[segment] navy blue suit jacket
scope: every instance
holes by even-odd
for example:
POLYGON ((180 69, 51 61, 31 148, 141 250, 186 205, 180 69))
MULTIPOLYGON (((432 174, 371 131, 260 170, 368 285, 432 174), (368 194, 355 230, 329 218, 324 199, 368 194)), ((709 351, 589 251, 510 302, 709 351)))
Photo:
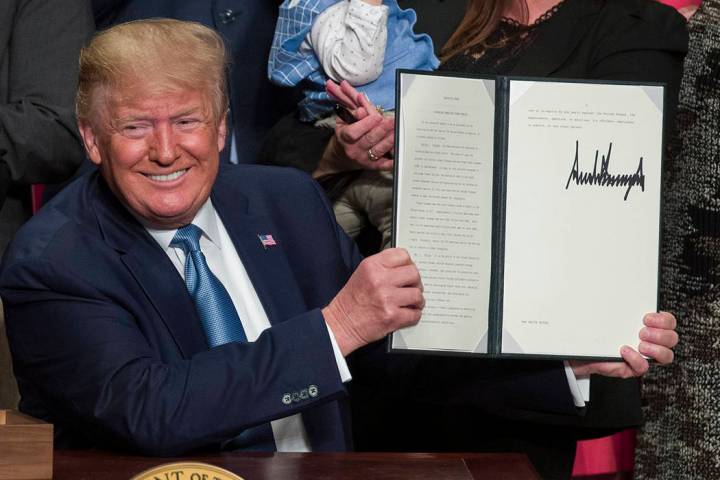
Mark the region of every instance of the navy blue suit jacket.
MULTIPOLYGON (((209 349, 193 304, 184 283, 164 251, 113 195, 96 171, 83 176, 60 193, 21 229, 7 251, 0 272, 0 285, 15 371, 22 396, 20 410, 56 424, 56 446, 96 446, 139 450, 148 454, 171 455, 202 448, 215 448, 252 425, 301 412, 313 451, 350 449, 351 445, 346 399, 321 311, 345 283, 361 259, 354 245, 335 223, 334 216, 317 184, 296 170, 246 165, 221 168, 210 197, 231 237, 272 325, 253 343, 233 343, 209 349), (319 394, 285 404, 284 396, 312 387, 319 394), (278 245, 264 249, 257 235, 272 234, 278 245)), ((497 413, 503 410, 515 418, 527 411, 566 415, 575 413, 564 372, 555 361, 532 367, 514 361, 491 365, 479 360, 385 354, 383 343, 375 343, 353 354, 351 366, 358 388, 371 387, 399 417, 413 413, 409 406, 419 400, 440 406, 471 405, 497 413)), ((429 418, 410 418, 411 423, 423 425, 429 418)))
MULTIPOLYGON (((93 0, 92 5, 97 26, 103 28, 126 21, 156 17, 165 17, 199 22, 216 30, 224 39, 228 50, 230 65, 229 73, 230 119, 237 146, 239 163, 255 163, 265 133, 284 115, 294 110, 298 100, 295 90, 272 85, 268 80, 267 71, 268 57, 277 18, 279 1, 270 0, 93 0)), ((231 151, 227 147, 224 152, 231 151)))
POLYGON ((252 166, 229 166, 218 177, 210 198, 231 237, 272 324, 254 343, 233 343, 209 350, 190 295, 165 252, 116 199, 96 172, 83 177, 64 190, 23 227, 6 253, 0 280, 15 370, 22 395, 21 410, 56 424, 57 446, 86 445, 134 449, 151 454, 175 454, 203 447, 215 448, 251 425, 301 412, 313 450, 344 450, 350 448, 350 434, 346 420, 345 389, 340 379, 324 320, 319 310, 336 294, 360 260, 354 245, 341 231, 316 184, 296 170, 252 166), (319 394, 285 404, 282 396, 307 389, 313 384, 319 394), (270 233, 278 244, 264 249, 257 235, 270 233))

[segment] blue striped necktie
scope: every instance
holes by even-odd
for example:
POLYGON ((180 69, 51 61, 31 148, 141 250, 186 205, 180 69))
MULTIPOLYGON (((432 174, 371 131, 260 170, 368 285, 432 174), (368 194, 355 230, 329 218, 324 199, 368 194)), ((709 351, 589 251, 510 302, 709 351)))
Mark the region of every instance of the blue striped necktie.
MULTIPOLYGON (((200 248, 199 241, 203 231, 191 223, 178 229, 170 245, 182 248, 185 253, 185 281, 188 291, 193 299, 210 348, 232 342, 246 342, 247 338, 241 322, 230 296, 222 284, 209 268, 205 257, 200 248)), ((253 450, 276 450, 270 423, 266 423, 246 430, 228 443, 231 448, 253 450)))

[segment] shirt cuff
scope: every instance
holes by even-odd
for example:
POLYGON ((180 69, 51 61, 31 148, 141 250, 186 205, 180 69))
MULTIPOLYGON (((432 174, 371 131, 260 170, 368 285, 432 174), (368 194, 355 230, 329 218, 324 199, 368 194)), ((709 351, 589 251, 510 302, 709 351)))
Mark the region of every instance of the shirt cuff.
POLYGON ((333 333, 329 326, 328 326, 326 322, 326 327, 330 338, 336 362, 341 379, 342 383, 346 383, 353 379, 352 378, 350 371, 345 359, 342 355, 333 333))
POLYGON ((586 402, 589 402, 590 386, 590 375, 576 376, 573 371, 572 368, 566 360, 564 363, 565 371, 573 401, 576 407, 585 407, 586 402))

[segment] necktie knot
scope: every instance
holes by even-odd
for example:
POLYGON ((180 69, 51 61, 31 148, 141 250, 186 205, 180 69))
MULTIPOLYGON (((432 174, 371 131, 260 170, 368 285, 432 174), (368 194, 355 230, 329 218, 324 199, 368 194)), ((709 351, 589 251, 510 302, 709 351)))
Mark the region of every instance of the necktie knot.
POLYGON ((194 224, 189 224, 178 229, 170 245, 182 248, 187 255, 190 251, 191 252, 200 250, 199 240, 202 234, 202 230, 194 224))

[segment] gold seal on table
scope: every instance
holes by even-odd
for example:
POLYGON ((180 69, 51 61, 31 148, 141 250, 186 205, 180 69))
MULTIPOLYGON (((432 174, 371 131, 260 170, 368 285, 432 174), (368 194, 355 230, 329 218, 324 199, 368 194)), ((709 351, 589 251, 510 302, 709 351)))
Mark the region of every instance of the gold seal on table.
POLYGON ((179 462, 164 464, 147 470, 131 478, 130 480, 156 480, 160 479, 165 480, 243 480, 241 477, 229 471, 209 464, 194 462, 179 462))

